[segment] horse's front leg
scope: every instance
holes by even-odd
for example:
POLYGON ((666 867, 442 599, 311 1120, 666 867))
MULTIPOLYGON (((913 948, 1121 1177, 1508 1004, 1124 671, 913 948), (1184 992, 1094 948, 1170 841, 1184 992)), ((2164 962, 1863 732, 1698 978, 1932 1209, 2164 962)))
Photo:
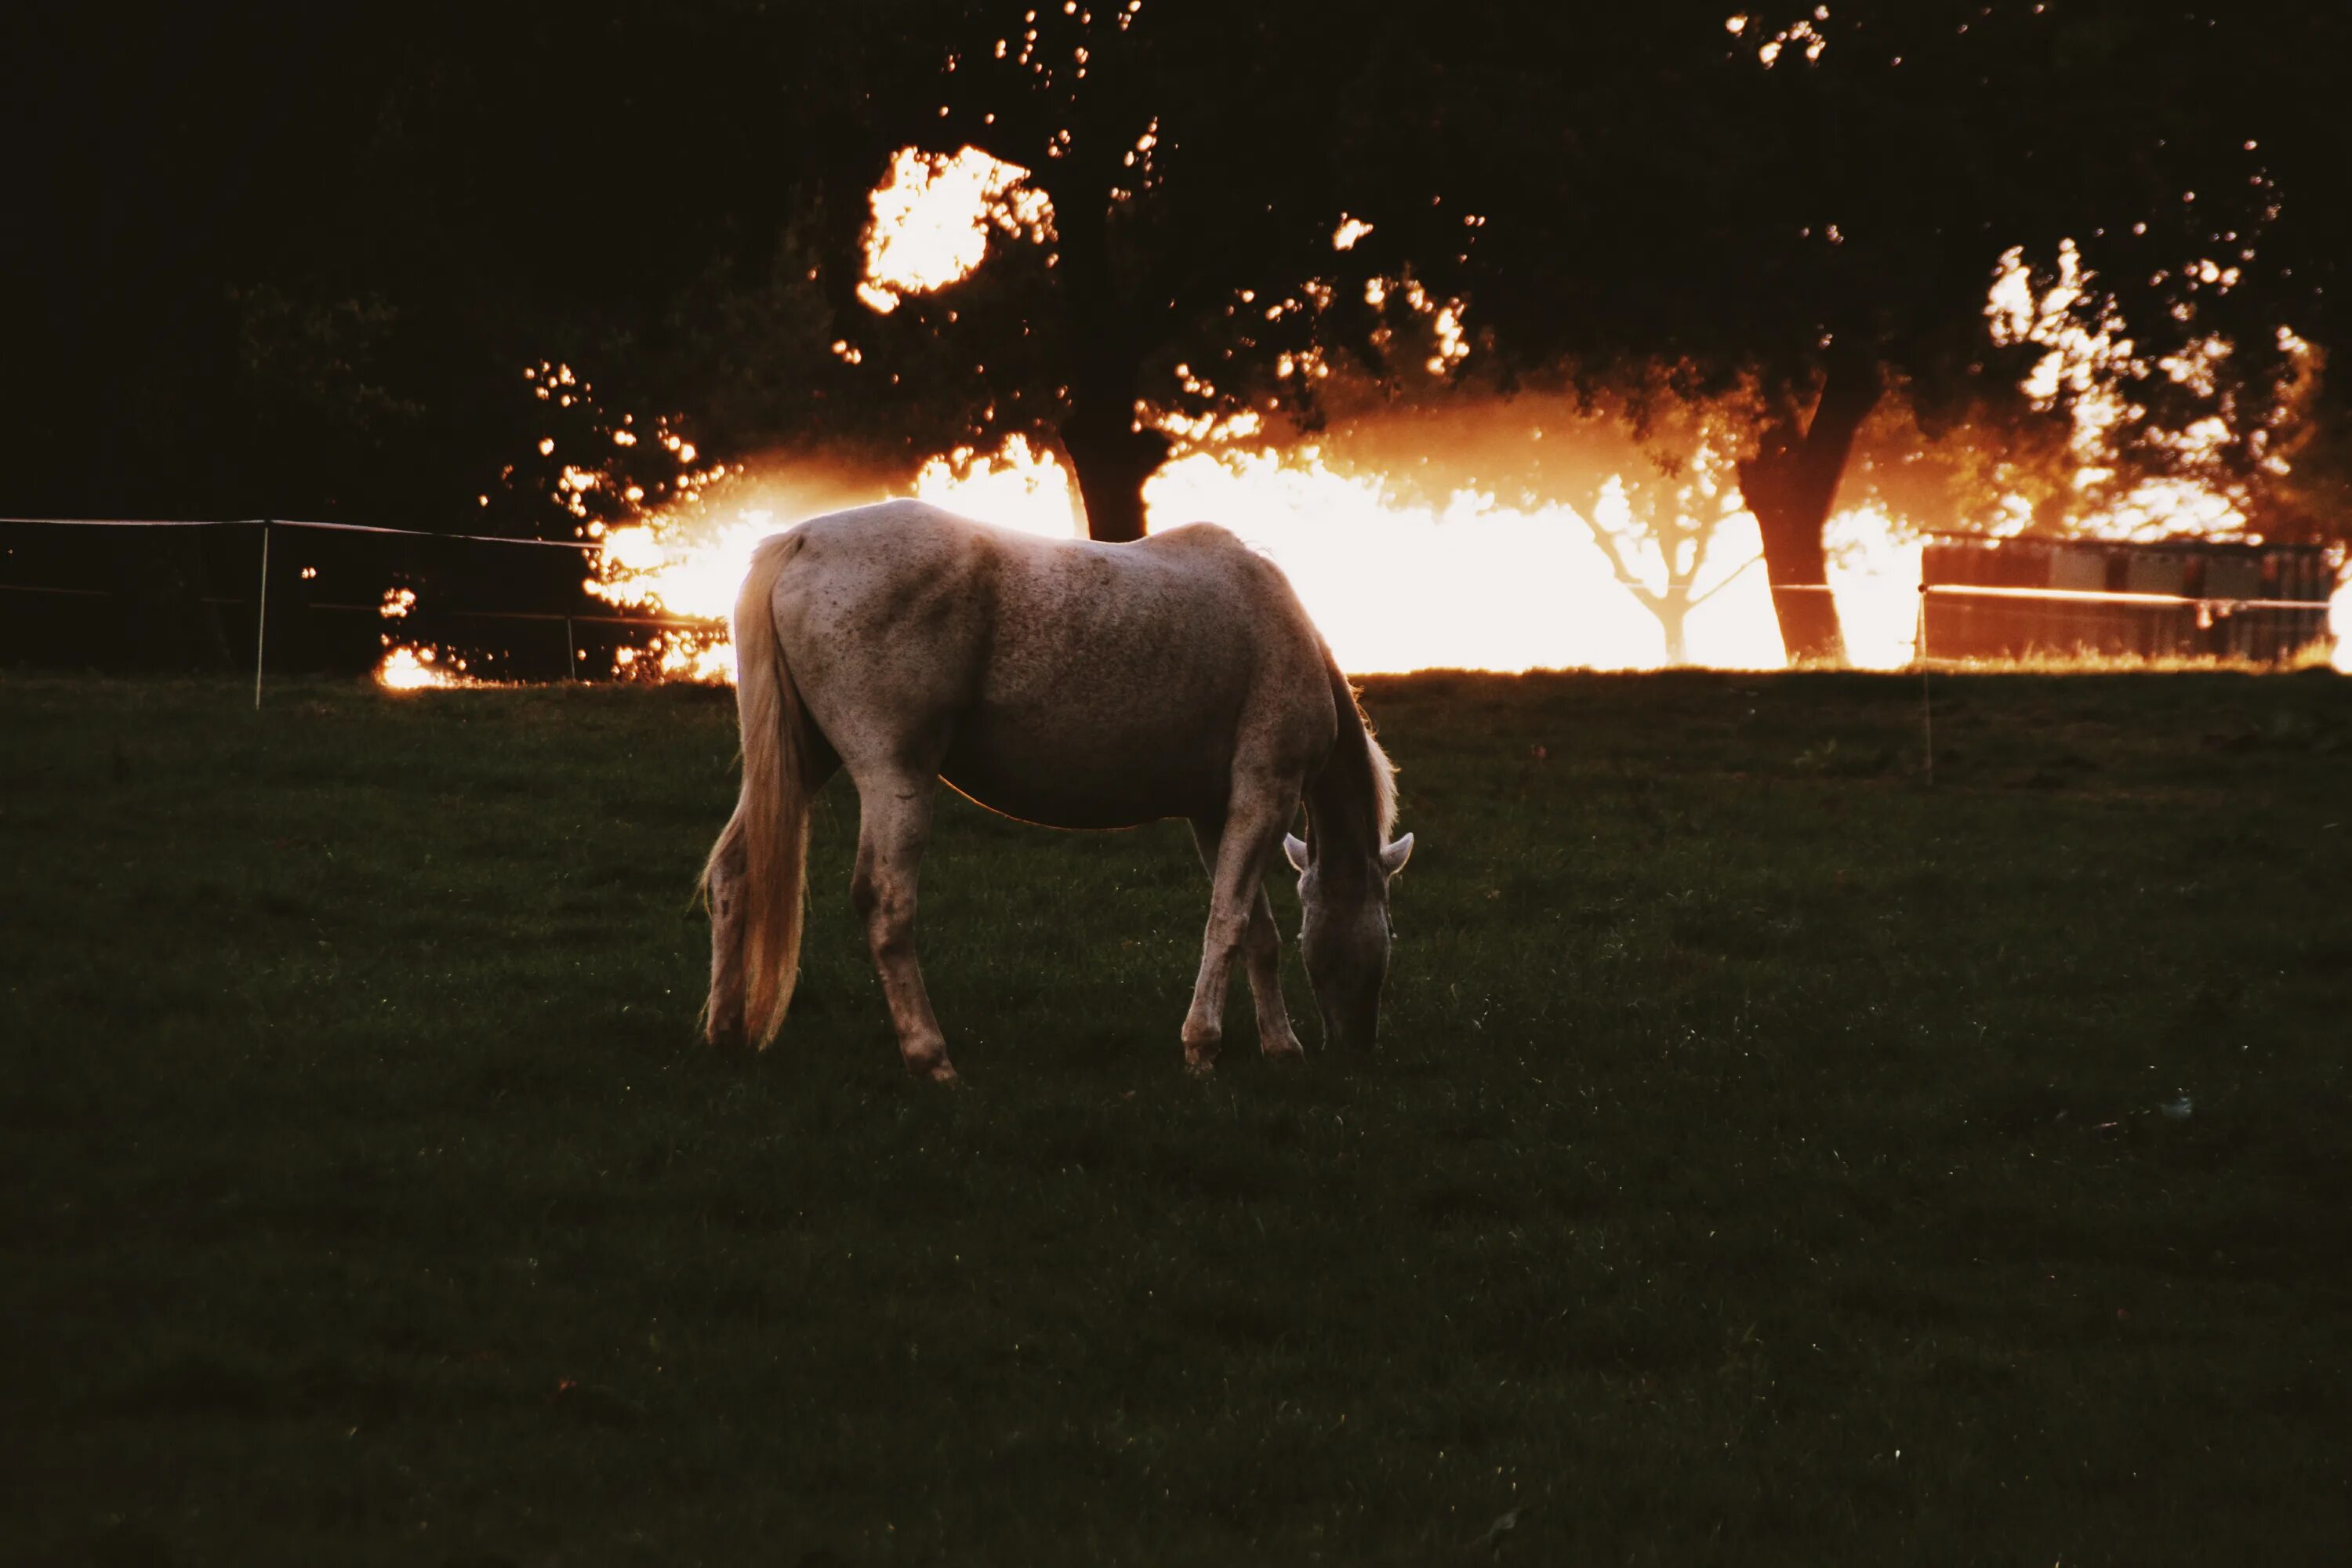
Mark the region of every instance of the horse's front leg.
MULTIPOLYGON (((1287 1015, 1280 982, 1280 938, 1271 905, 1261 880, 1256 887, 1243 951, 1252 993, 1262 1053, 1268 1057, 1296 1058, 1304 1052, 1287 1015)), ((1214 820, 1200 819, 1192 824, 1203 865, 1214 879, 1223 829, 1214 820)))
POLYGON ((1280 938, 1270 900, 1261 882, 1256 890, 1244 950, 1263 1054, 1270 1058, 1297 1058, 1305 1053, 1288 1016, 1280 983, 1280 938))
MULTIPOLYGON (((1298 795, 1296 788, 1237 787, 1230 801, 1212 865, 1212 893, 1200 973, 1181 1035, 1187 1066, 1196 1074, 1213 1068, 1222 1040, 1222 1022, 1232 963, 1249 942, 1256 905, 1265 902, 1262 878, 1275 842, 1286 825, 1298 795)), ((1281 1008, 1274 949, 1266 950, 1266 979, 1277 1014, 1281 1008)), ((1262 1037, 1265 1026, 1266 992, 1258 993, 1262 1037)), ((1265 917, 1267 934, 1273 931, 1270 905, 1265 917)), ((1257 954, 1252 953, 1253 983, 1256 984, 1257 954)))
POLYGON ((930 824, 934 780, 891 774, 857 780, 861 800, 861 827, 852 893, 853 904, 863 923, 908 1070, 936 1081, 951 1081, 957 1077, 946 1053, 944 1036, 930 1005, 915 952, 915 928, 919 866, 930 824))

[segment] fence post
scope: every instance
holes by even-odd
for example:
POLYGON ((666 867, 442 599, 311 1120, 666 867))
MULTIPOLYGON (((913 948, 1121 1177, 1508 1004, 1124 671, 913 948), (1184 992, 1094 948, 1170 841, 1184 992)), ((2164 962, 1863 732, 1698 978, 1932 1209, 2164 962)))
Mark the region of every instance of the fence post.
POLYGON ((254 705, 256 712, 260 710, 266 643, 268 574, 270 531, 269 520, 263 519, 261 531, 260 574, 257 599, 256 661, 254 705))
POLYGON ((1921 669, 1924 758, 1926 785, 1931 789, 1934 785, 1934 759, 1932 721, 1932 702, 1927 658, 1927 634, 1928 584, 1923 580, 1918 588, 1918 618, 1915 644, 1915 658, 1921 669))

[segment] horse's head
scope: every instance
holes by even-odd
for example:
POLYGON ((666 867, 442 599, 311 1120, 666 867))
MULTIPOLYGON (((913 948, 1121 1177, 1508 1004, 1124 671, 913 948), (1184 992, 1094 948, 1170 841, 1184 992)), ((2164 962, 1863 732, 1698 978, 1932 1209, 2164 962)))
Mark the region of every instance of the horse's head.
POLYGON ((1389 881, 1404 867, 1412 848, 1412 835, 1409 834, 1361 858, 1339 851, 1325 855, 1293 835, 1285 837, 1286 853, 1300 877, 1299 888, 1304 914, 1300 945, 1324 1025, 1325 1047, 1369 1051, 1376 1040, 1381 997, 1390 954, 1389 881))

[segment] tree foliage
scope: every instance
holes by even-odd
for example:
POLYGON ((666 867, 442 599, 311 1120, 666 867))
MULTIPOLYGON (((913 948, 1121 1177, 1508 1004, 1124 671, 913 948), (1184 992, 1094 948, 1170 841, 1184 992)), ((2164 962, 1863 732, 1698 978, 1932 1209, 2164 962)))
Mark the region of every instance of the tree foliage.
POLYGON ((1139 531, 1141 485, 1169 450, 1159 420, 1255 413, 1310 430, 1359 404, 1445 397, 1456 387, 1571 395, 1631 423, 1710 411, 1764 534, 1791 651, 1833 658, 1821 525, 1841 493, 1902 492, 1912 514, 1956 520, 1990 487, 2028 496, 2036 526, 2071 527, 2145 476, 2194 472, 2273 535, 2324 536, 2345 527, 2344 394, 2321 373, 2343 350, 2348 133, 2332 108, 2352 15, 2284 0, 2151 7, 2133 0, 1777 0, 1756 5, 1428 7, 1390 0, 1265 7, 1230 0, 888 0, 830 9, 740 0, 590 0, 562 7, 362 3, 180 10, 124 28, 111 14, 50 3, 12 17, 17 86, 0 110, 24 158, 0 246, 11 374, 0 461, 20 510, 328 513, 358 521, 452 521, 542 437, 524 368, 569 363, 645 417, 688 415, 715 457, 800 447, 900 466, 959 440, 1046 435, 1071 457, 1098 534, 1139 531), (946 154, 969 144, 1023 168, 1052 202, 1052 233, 880 318, 859 299, 867 196, 902 146, 946 154), (1987 314, 1996 277, 2026 313, 1987 314))
MULTIPOLYGON (((2078 306, 2128 321, 2135 350, 2112 368, 2129 413, 2116 436, 2127 460, 2160 468, 2179 456, 2166 434, 2222 411, 2242 470, 2260 462, 2265 411, 2296 373, 2277 335, 2283 323, 2325 320, 2335 217, 2318 148, 2344 143, 2306 99, 2271 87, 2311 80, 2313 51, 2338 46, 2343 24, 2273 6, 2186 11, 2097 1, 2041 5, 1865 0, 1832 6, 1770 5, 1727 18, 1711 7, 1656 6, 1601 25, 1591 10, 1568 6, 1494 29, 1441 44, 1479 107, 1441 157, 1486 174, 1466 198, 1492 217, 1463 274, 1479 319, 1510 364, 1538 368, 1567 358, 1597 374, 1667 360, 1693 366, 1710 385, 1750 379, 1759 395, 1740 475, 1764 529, 1775 582, 1801 590, 1822 582, 1821 533, 1862 430, 1889 388, 1925 426, 2025 431, 2039 418, 2065 418, 2065 396, 2037 405, 2020 390, 2045 349, 2022 336, 1992 342, 1982 310, 1988 286, 2011 247, 2029 259, 2038 297, 2055 288, 2061 247, 2070 243, 2100 284, 2078 306), (2165 368, 2216 333, 2236 345, 2202 391, 2165 368), (1470 142, 1513 145, 1507 174, 1472 161, 1470 142)), ((1793 654, 1838 655, 1825 595, 1783 595, 1780 618, 1793 654)))

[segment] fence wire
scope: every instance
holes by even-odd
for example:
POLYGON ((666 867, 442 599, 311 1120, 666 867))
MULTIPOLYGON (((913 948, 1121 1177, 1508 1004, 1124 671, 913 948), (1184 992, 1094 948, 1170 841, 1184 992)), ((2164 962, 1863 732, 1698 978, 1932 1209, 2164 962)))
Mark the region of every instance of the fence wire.
MULTIPOLYGON (((486 544, 561 549, 597 555, 609 547, 606 539, 571 541, 448 532, 300 519, 264 518, 194 520, 0 516, 0 524, 55 528, 182 529, 257 528, 261 533, 261 572, 256 605, 255 706, 260 707, 267 643, 268 540, 271 530, 285 529, 486 544)), ((2246 611, 2290 611, 2326 616, 2329 600, 2245 598, 2129 591, 1923 583, 1918 585, 1923 616, 1913 657, 1924 668, 1929 660, 1924 616, 1927 601, 1936 597, 2021 600, 2198 610, 2201 616, 2225 616, 2246 611)), ((711 618, 650 616, 611 616, 498 610, 436 611, 437 616, 473 620, 600 625, 703 630, 724 623, 711 618)), ((109 591, 0 582, 0 593, 110 597, 109 591)), ((1770 584, 1769 594, 1835 594, 1836 586, 1825 584, 1770 584)), ((381 613, 381 605, 309 603, 304 610, 334 613, 381 613)), ((243 605, 244 599, 205 595, 195 602, 210 605, 243 605)))
MULTIPOLYGON (((262 518, 191 520, 178 519, 77 518, 0 515, 0 525, 66 528, 138 529, 258 529, 260 541, 260 566, 256 600, 255 708, 260 708, 264 684, 268 635, 270 533, 279 529, 486 544, 563 549, 596 555, 609 547, 607 540, 570 541, 449 532, 299 519, 262 518)), ((663 616, 614 616, 501 610, 435 611, 440 618, 563 624, 567 629, 567 655, 572 651, 571 627, 582 624, 704 631, 723 623, 715 619, 663 616)), ((113 597, 107 590, 0 582, 0 592, 68 596, 113 597)), ((382 614, 382 605, 311 603, 305 604, 305 612, 382 614)), ((199 595, 194 602, 212 605, 244 605, 242 598, 199 595)))

